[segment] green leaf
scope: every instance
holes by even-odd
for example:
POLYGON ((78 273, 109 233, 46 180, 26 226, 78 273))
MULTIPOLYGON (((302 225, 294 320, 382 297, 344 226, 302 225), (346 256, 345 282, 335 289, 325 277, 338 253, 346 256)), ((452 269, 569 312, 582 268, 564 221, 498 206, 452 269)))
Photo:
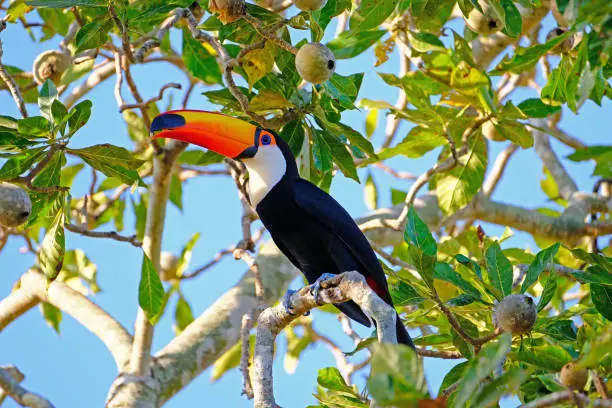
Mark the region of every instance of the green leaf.
POLYGON ((437 262, 435 268, 434 278, 446 281, 463 290, 466 294, 470 295, 473 299, 480 299, 481 295, 479 291, 467 281, 456 272, 449 264, 442 262, 437 262))
POLYGON ((52 102, 51 111, 55 128, 59 131, 62 136, 64 136, 66 127, 66 123, 68 112, 66 108, 62 102, 57 99, 52 102))
POLYGON ((510 333, 504 333, 499 337, 498 341, 491 343, 487 343, 475 357, 469 361, 467 366, 463 374, 461 382, 456 391, 455 402, 455 406, 460 407, 467 406, 467 402, 478 390, 482 383, 490 374, 503 360, 511 349, 512 337, 510 333))
POLYGON ((40 116, 32 116, 18 120, 17 124, 19 133, 23 136, 29 139, 34 138, 38 138, 49 137, 50 133, 50 124, 48 120, 44 117, 40 116))
POLYGON ((283 127, 279 134, 288 144, 294 156, 297 157, 299 154, 302 148, 305 136, 304 126, 300 120, 296 120, 289 123, 283 127))
POLYGON ((183 210, 182 197, 182 183, 180 179, 177 174, 173 174, 171 178, 171 182, 170 186, 169 197, 170 202, 173 204, 181 211, 183 210))
POLYGON ((184 297, 179 292, 179 295, 175 309, 175 321, 174 330, 176 335, 179 335, 194 319, 191 307, 184 297))
POLYGON ((530 98, 532 99, 527 99, 520 103, 518 107, 523 113, 529 117, 534 118, 544 118, 557 113, 561 111, 561 108, 558 106, 554 106, 546 104, 539 98, 530 98))
POLYGON ((95 20, 82 26, 76 34, 75 41, 77 47, 76 52, 81 52, 86 50, 100 47, 108 41, 108 31, 112 28, 113 24, 112 20, 109 18, 107 19, 95 20))
POLYGON ((327 46, 334 54, 337 60, 352 58, 362 53, 379 40, 386 32, 385 30, 377 30, 373 31, 361 31, 356 33, 352 32, 343 32, 328 43, 327 46))
POLYGON ((60 81, 60 85, 68 85, 74 82, 85 75, 92 70, 94 65, 95 61, 94 59, 88 59, 88 60, 81 62, 77 64, 71 64, 62 75, 60 81))
POLYGON ((540 58, 549 51, 553 49, 573 33, 569 31, 559 36, 554 38, 544 44, 535 45, 528 48, 517 48, 513 56, 510 59, 507 55, 490 74, 493 75, 499 75, 506 72, 511 72, 517 74, 528 71, 534 68, 540 58))
POLYGON ((501 375, 485 385, 481 390, 476 397, 472 407, 477 408, 487 408, 498 407, 500 400, 504 395, 516 392, 523 381, 527 378, 527 374, 519 367, 512 367, 501 375))
POLYGON ((445 376, 441 384, 439 389, 438 394, 439 395, 445 390, 452 385, 463 378, 465 370, 469 362, 465 361, 458 364, 451 368, 451 369, 445 376))
POLYGON ((47 324, 56 331, 57 334, 60 334, 60 324, 62 320, 63 315, 61 310, 47 302, 41 302, 40 305, 41 312, 47 324))
POLYGON ((588 267, 585 271, 570 272, 571 275, 577 280, 582 283, 591 283, 609 286, 612 286, 612 273, 597 265, 588 267))
POLYGON ((54 100, 58 98, 57 90, 53 82, 48 78, 43 84, 40 90, 38 99, 38 103, 41 113, 47 120, 52 121, 52 117, 51 108, 54 100))
POLYGON ((600 314, 610 321, 612 321, 612 287, 603 285, 591 284, 590 288, 591 294, 591 298, 595 306, 600 314))
POLYGON ((512 0, 501 0, 501 5, 505 13, 505 26, 503 30, 504 34, 514 38, 518 37, 522 31, 522 17, 518 9, 514 4, 512 0))
POLYGON ((391 296, 393 301, 393 304, 399 307, 403 306, 420 304, 424 299, 414 288, 403 280, 399 278, 396 284, 390 283, 389 287, 391 296))
POLYGON ((571 342, 577 340, 577 330, 573 320, 553 319, 539 319, 534 327, 533 331, 547 335, 557 340, 571 342))
POLYGON ((56 213, 50 226, 47 230, 40 249, 39 257, 39 261, 41 268, 48 279, 52 281, 58 276, 62 268, 65 252, 64 212, 63 206, 65 195, 61 193, 54 204, 56 213))
POLYGON ((542 89, 540 93, 542 101, 550 105, 555 105, 557 106, 567 101, 566 92, 566 81, 570 73, 572 65, 570 60, 568 57, 564 56, 561 60, 560 64, 551 73, 546 84, 542 89))
POLYGON ((429 33, 423 32, 417 32, 409 31, 410 46, 419 52, 424 53, 432 51, 445 51, 444 45, 440 39, 434 35, 429 33))
POLYGON ((8 180, 17 177, 29 169, 45 155, 44 147, 30 149, 23 153, 9 158, 0 169, 0 180, 8 180))
POLYGON ((554 271, 551 271, 546 282, 541 296, 537 306, 537 311, 538 313, 546 307, 553 297, 557 288, 557 276, 554 271))
POLYGON ((342 143, 334 136, 326 132, 316 132, 320 137, 318 139, 326 144, 330 151, 334 161, 345 176, 359 182, 359 177, 352 157, 348 150, 346 145, 342 143))
POLYGON ((107 2, 104 0, 29 0, 25 3, 31 6, 53 8, 83 7, 107 7, 107 2))
POLYGON ((312 12, 313 19, 316 19, 322 30, 325 30, 332 18, 340 14, 346 10, 350 10, 351 6, 351 0, 329 0, 322 9, 312 12))
POLYGON ((451 214, 469 204, 473 198, 479 191, 483 183, 486 170, 487 160, 486 144, 483 138, 473 138, 470 151, 466 154, 459 157, 457 165, 449 171, 445 172, 437 173, 435 178, 436 190, 440 207, 446 214, 451 214))
POLYGON ((563 348, 559 346, 536 346, 528 348, 528 349, 510 353, 509 357, 517 361, 524 362, 547 370, 558 371, 568 362, 572 361, 572 356, 563 348))
POLYGON ((547 271, 554 273, 554 258, 559 250, 560 244, 557 243, 539 252, 534 260, 530 265, 521 288, 521 293, 525 293, 538 279, 539 276, 542 272, 547 271))
POLYGON ((69 128, 69 135, 72 136, 78 130, 85 125, 88 121, 91 115, 92 101, 88 100, 84 100, 73 107, 70 111, 70 116, 68 120, 69 128))
POLYGON ((153 323, 162 310, 164 291, 161 280, 153 264, 146 254, 143 254, 143 259, 141 271, 141 276, 139 286, 138 299, 139 305, 144 312, 149 321, 153 324, 153 323))
POLYGON ((410 158, 417 158, 421 157, 426 153, 438 147, 443 145, 447 142, 446 138, 439 133, 431 129, 420 126, 416 126, 411 129, 406 137, 399 143, 393 147, 385 149, 378 154, 379 159, 385 160, 400 154, 410 158))
POLYGON ((188 267, 191 260, 193 249, 200 237, 201 233, 195 233, 183 248, 180 255, 176 273, 180 278, 188 267))
POLYGON ((347 385, 338 369, 334 367, 329 367, 318 370, 317 383, 323 387, 333 391, 342 391, 352 393, 353 391, 351 387, 347 385))
POLYGON ((495 242, 485 251, 485 257, 489 279, 496 291, 496 296, 499 301, 511 293, 513 278, 512 266, 510 262, 505 256, 501 250, 499 243, 495 242))
POLYGON ((362 339, 360 340, 353 351, 347 352, 344 353, 345 356, 352 356, 356 354, 359 351, 367 348, 374 344, 378 341, 377 337, 368 337, 370 338, 362 339))
POLYGON ((371 109, 366 117, 365 126, 366 137, 371 138, 375 131, 377 127, 378 123, 378 109, 371 109))
POLYGON ((427 390, 422 364, 413 349, 401 344, 377 343, 372 346, 371 372, 367 382, 367 386, 375 401, 376 405, 389 406, 412 406, 425 397, 427 390))
POLYGON ((246 73, 249 87, 251 87, 272 70, 277 52, 277 48, 273 43, 268 41, 262 49, 256 49, 250 52, 243 57, 241 64, 242 67, 246 73))
POLYGON ((522 123, 515 121, 501 121, 494 124, 495 128, 500 135, 506 139, 511 141, 516 144, 525 149, 532 147, 534 142, 533 137, 531 133, 522 123))
POLYGON ((396 0, 363 0, 359 5, 359 6, 351 15, 349 23, 350 30, 355 33, 366 30, 378 27, 381 24, 389 17, 396 7, 396 0))
MULTIPOLYGON (((575 113, 577 113, 577 103, 580 102, 577 98, 578 98, 579 87, 582 83, 583 75, 582 77, 583 71, 589 71, 589 68, 587 64, 588 42, 587 37, 585 37, 578 47, 577 57, 567 78, 565 84, 565 91, 568 107, 575 113)), ((586 94, 590 93, 590 88, 586 94)))
POLYGON ((365 182, 364 191, 364 198, 366 206, 369 210, 374 210, 378 208, 378 191, 374 180, 370 171, 368 174, 365 182))
POLYGON ((110 177, 116 177, 128 185, 140 180, 137 170, 144 162, 133 157, 129 151, 124 148, 108 144, 100 144, 81 149, 68 149, 68 151, 81 157, 86 163, 110 177))
POLYGON ((37 175, 32 184, 37 187, 45 187, 58 186, 60 182, 61 176, 61 168, 65 165, 66 161, 64 153, 56 150, 49 161, 39 174, 37 175))
POLYGON ((410 13, 416 27, 420 31, 425 31, 434 33, 439 32, 443 25, 449 18, 456 3, 456 0, 439 0, 435 1, 427 0, 409 0, 410 13))
POLYGON ((408 215, 404 233, 404 241, 412 244, 421 250, 425 254, 434 257, 437 255, 437 244, 434 238, 426 224, 418 215, 413 206, 411 206, 408 211, 408 215))
POLYGON ((207 84, 222 84, 222 76, 213 51, 210 47, 205 46, 193 37, 189 30, 184 27, 183 32, 182 58, 188 71, 195 77, 202 80, 207 84))

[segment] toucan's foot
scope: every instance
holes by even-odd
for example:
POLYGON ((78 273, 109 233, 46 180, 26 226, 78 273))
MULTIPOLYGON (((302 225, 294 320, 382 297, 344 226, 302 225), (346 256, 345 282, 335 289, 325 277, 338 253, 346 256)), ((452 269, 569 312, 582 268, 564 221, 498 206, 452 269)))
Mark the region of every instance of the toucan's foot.
POLYGON ((316 303, 320 305, 321 304, 319 296, 319 292, 322 288, 322 282, 323 282, 328 279, 333 278, 337 275, 335 275, 330 273, 324 273, 311 285, 310 292, 313 296, 316 303))
POLYGON ((288 314, 294 316, 295 314, 292 309, 291 304, 290 298, 293 293, 295 293, 295 291, 290 289, 288 289, 282 300, 282 304, 288 314))

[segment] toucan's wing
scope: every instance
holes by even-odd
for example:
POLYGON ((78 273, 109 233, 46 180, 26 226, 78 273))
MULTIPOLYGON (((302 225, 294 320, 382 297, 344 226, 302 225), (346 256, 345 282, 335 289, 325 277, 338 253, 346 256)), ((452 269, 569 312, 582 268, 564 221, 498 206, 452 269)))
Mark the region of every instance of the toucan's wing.
POLYGON ((349 251, 353 258, 361 266, 360 271, 366 278, 368 284, 381 298, 391 304, 391 300, 384 272, 375 254, 366 238, 347 211, 332 197, 308 181, 300 179, 294 183, 293 191, 296 204, 309 213, 325 227, 336 235, 345 249, 349 251))

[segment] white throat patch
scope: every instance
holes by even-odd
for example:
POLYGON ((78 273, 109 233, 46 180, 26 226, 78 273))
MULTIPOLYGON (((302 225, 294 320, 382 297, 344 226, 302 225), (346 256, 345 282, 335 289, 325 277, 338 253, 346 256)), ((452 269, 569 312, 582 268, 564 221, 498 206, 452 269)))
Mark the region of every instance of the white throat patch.
POLYGON ((253 158, 243 161, 249 172, 248 191, 251 203, 255 208, 259 203, 285 175, 286 169, 286 161, 280 149, 276 146, 259 146, 257 153, 253 158))

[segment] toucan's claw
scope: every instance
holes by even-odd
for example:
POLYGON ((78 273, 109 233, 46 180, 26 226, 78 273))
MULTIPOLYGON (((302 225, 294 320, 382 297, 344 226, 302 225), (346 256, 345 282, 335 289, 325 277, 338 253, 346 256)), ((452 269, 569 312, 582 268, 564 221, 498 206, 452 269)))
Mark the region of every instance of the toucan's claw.
POLYGON ((313 295, 315 302, 319 305, 321 305, 320 297, 319 292, 322 288, 322 282, 326 281, 328 279, 334 278, 336 275, 329 273, 324 273, 311 285, 310 290, 311 295, 313 295))
POLYGON ((295 293, 295 291, 290 289, 288 289, 282 300, 282 304, 285 309, 286 312, 290 315, 295 316, 295 314, 292 310, 290 298, 293 293, 295 293))

